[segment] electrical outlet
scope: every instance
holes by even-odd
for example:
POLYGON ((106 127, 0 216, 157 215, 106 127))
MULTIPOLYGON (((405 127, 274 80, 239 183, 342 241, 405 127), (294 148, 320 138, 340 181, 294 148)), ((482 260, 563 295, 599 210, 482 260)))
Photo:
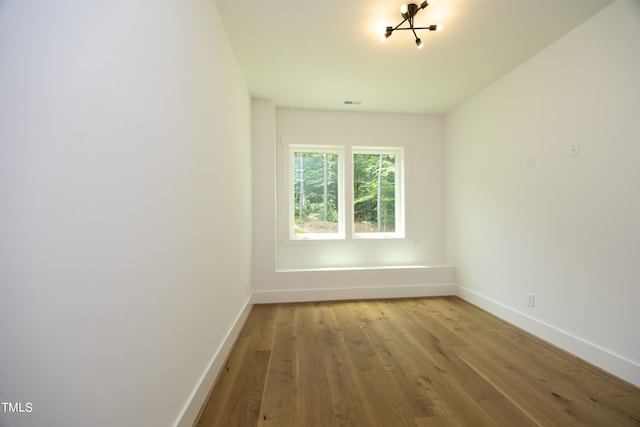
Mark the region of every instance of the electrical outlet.
POLYGON ((527 292, 526 295, 526 305, 530 307, 534 307, 535 305, 535 296, 533 293, 527 292))

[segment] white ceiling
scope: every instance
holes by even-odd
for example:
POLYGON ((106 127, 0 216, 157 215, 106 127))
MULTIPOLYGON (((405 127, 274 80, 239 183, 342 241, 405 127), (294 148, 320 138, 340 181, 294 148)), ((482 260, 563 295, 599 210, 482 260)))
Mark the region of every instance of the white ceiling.
POLYGON ((379 39, 386 26, 395 26, 402 20, 399 10, 403 0, 325 0, 321 1, 289 0, 256 1, 216 0, 221 16, 252 97, 273 100, 277 106, 298 108, 415 113, 445 113, 451 110, 602 9, 614 0, 434 0, 416 16, 416 27, 442 23, 443 31, 417 33, 424 43, 424 49, 417 50, 411 31, 397 31, 383 43, 379 39), (345 100, 361 101, 361 105, 344 105, 345 100))

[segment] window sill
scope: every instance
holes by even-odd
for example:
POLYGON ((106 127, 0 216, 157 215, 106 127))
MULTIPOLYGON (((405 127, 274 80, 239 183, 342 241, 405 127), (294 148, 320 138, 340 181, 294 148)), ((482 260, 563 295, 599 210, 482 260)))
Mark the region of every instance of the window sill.
POLYGON ((409 242, 413 242, 413 240, 405 236, 372 236, 360 237, 355 235, 347 238, 344 237, 340 238, 336 237, 310 238, 284 239, 279 240, 279 245, 284 247, 291 246, 311 246, 316 245, 320 246, 325 245, 345 245, 354 244, 354 242, 367 242, 368 245, 385 242, 401 242, 405 241, 409 242))
POLYGON ((450 265, 436 265, 432 266, 416 265, 396 265, 392 266, 360 266, 338 267, 314 268, 301 268, 297 269, 293 268, 287 269, 276 269, 276 273, 287 273, 310 272, 323 272, 346 271, 360 271, 383 270, 392 270, 425 269, 431 269, 454 268, 450 265))

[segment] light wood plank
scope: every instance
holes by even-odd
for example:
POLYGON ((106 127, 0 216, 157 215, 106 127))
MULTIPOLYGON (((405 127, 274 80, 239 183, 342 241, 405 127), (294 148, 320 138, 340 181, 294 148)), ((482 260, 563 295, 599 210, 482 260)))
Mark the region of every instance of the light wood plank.
POLYGON ((321 425, 326 426, 331 425, 333 418, 333 406, 325 361, 328 348, 332 341, 332 337, 328 336, 326 323, 321 322, 317 305, 309 305, 297 310, 297 340, 296 340, 298 392, 296 425, 305 426, 321 425))
POLYGON ((323 356, 332 403, 333 419, 330 425, 343 426, 375 425, 375 419, 363 392, 362 387, 352 360, 348 355, 348 350, 342 332, 331 303, 320 304, 318 309, 319 315, 319 320, 325 327, 323 334, 323 343, 327 346, 323 356))
POLYGON ((209 398, 209 404, 205 406, 199 417, 197 425, 203 427, 209 426, 224 425, 226 420, 235 420, 245 426, 254 426, 257 422, 266 376, 266 371, 270 358, 270 351, 273 345, 273 332, 275 324, 276 313, 272 308, 256 306, 252 309, 242 330, 209 398))
POLYGON ((297 383, 297 354, 296 350, 297 344, 296 329, 296 307, 292 305, 286 305, 279 308, 273 344, 262 401, 262 405, 257 425, 261 427, 275 426, 280 427, 295 426, 297 411, 298 392, 297 383))
POLYGON ((221 425, 221 421, 225 418, 229 418, 229 415, 225 415, 225 410, 232 394, 238 394, 239 387, 237 379, 242 371, 242 362, 246 354, 247 349, 250 343, 250 338, 241 339, 239 338, 236 342, 233 350, 229 357, 225 366, 219 375, 213 392, 210 394, 208 402, 201 412, 196 425, 200 427, 221 425))
POLYGON ((354 370, 353 375, 357 377, 362 388, 359 392, 368 403, 369 409, 373 413, 375 421, 374 425, 386 426, 403 425, 409 426, 413 424, 413 418, 407 408, 403 403, 402 396, 396 378, 386 370, 384 365, 380 363, 379 356, 371 346, 368 338, 364 330, 368 326, 357 321, 357 311, 361 305, 348 303, 335 306, 334 308, 345 342, 346 358, 352 359, 350 364, 354 370))

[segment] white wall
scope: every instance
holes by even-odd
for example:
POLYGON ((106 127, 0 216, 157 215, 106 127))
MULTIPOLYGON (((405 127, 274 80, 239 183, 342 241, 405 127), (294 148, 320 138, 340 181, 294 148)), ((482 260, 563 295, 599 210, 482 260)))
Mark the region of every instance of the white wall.
POLYGON ((285 109, 276 108, 273 102, 266 100, 253 100, 252 118, 253 130, 254 205, 253 276, 254 302, 453 294, 455 290, 455 268, 445 265, 444 216, 444 163, 443 116, 355 113, 285 109), (287 242, 287 182, 276 172, 287 151, 281 143, 284 139, 301 143, 323 143, 377 146, 401 145, 406 148, 406 184, 407 238, 403 240, 308 242, 287 242))
POLYGON ((444 240, 444 157, 443 117, 439 116, 299 110, 278 108, 276 112, 277 148, 277 226, 278 230, 277 267, 281 270, 346 267, 367 267, 421 265, 442 265, 445 259, 444 240), (281 172, 288 159, 287 143, 302 144, 320 144, 348 146, 381 146, 404 147, 405 153, 406 239, 396 239, 354 240, 348 235, 346 240, 320 242, 301 241, 289 242, 288 237, 288 177, 281 172))
POLYGON ((252 172, 253 206, 252 225, 253 233, 252 248, 252 288, 260 287, 260 283, 265 282, 265 277, 270 277, 275 273, 276 259, 276 205, 275 201, 276 189, 276 164, 275 141, 276 136, 275 103, 270 100, 252 99, 251 110, 252 134, 252 172))
POLYGON ((211 380, 210 365, 248 300, 250 273, 250 99, 212 1, 160 2, 145 0, 119 0, 106 2, 5 0, 0 3, 0 320, 0 402, 32 402, 33 412, 25 414, 0 413, 0 426, 167 426, 175 424, 185 410, 187 424, 208 386, 200 382, 211 380))
POLYGON ((640 119, 640 48, 640 1, 618 0, 447 116, 447 209, 449 258, 456 266, 462 296, 640 386, 640 313, 637 303, 640 299, 640 166, 640 119), (525 292, 535 292, 535 308, 525 306, 525 292), (570 159, 568 149, 572 143, 580 146, 580 157, 570 159), (526 167, 529 156, 535 155, 535 167, 526 167))

